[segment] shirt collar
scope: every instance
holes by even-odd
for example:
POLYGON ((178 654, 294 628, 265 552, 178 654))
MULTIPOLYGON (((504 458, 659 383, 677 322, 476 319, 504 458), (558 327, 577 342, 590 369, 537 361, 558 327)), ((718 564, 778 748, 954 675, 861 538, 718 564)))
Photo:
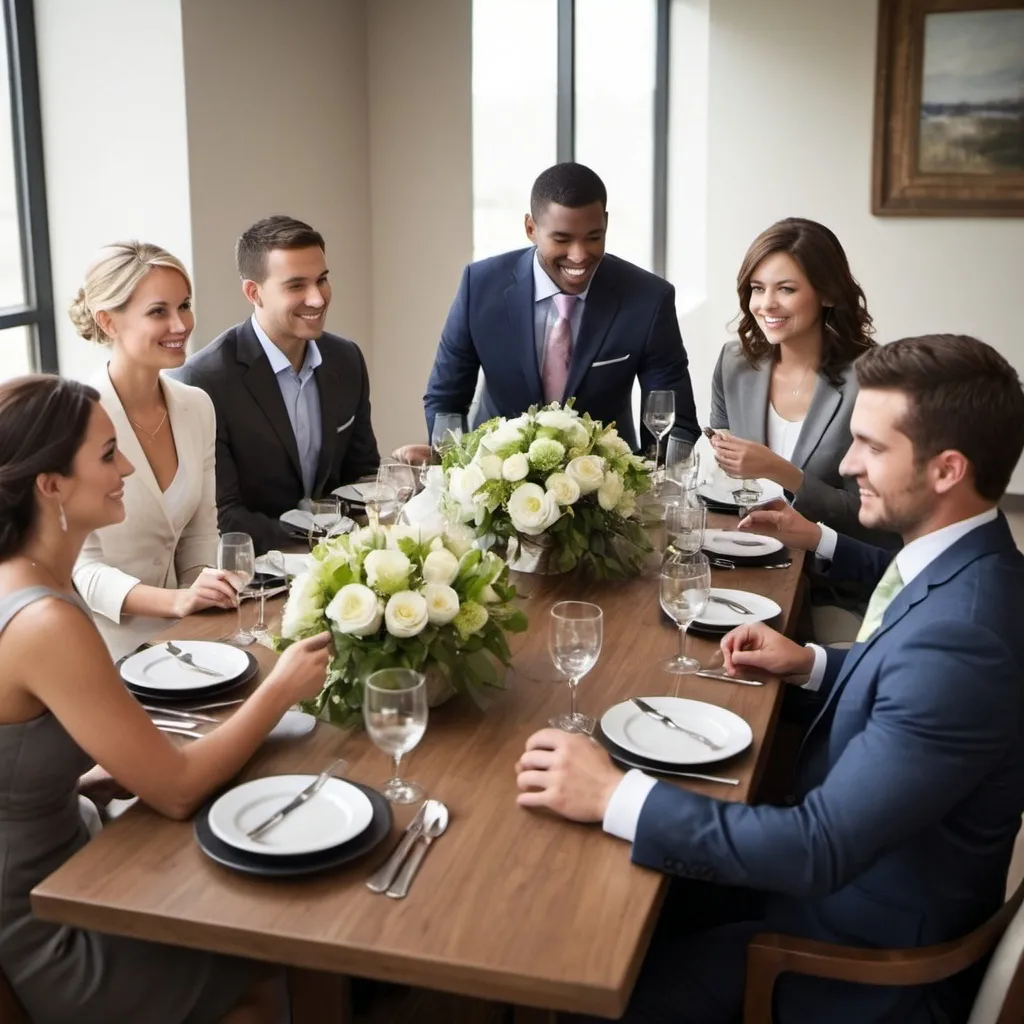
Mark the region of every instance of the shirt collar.
MULTIPOLYGON (((536 248, 535 247, 533 259, 534 301, 536 303, 549 299, 561 291, 541 265, 536 248)), ((575 296, 580 302, 585 302, 593 276, 583 292, 575 296)))
MULTIPOLYGON (((250 320, 254 331, 267 357, 275 376, 285 370, 292 371, 292 367, 285 353, 273 343, 260 324, 254 312, 250 320)), ((322 357, 318 347, 316 341, 308 341, 303 365, 297 375, 301 377, 317 368, 322 363, 322 357)))
POLYGON ((996 519, 998 515, 998 509, 993 507, 977 515, 952 524, 918 538, 903 547, 894 557, 904 585, 908 584, 947 549, 971 531, 996 519))

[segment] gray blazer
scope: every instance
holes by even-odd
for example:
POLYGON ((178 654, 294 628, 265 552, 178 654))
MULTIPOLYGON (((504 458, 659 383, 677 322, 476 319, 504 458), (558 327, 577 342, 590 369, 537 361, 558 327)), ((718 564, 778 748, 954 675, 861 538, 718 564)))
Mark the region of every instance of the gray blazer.
MULTIPOLYGON (((791 461, 804 472, 803 485, 794 497, 794 507, 810 520, 823 522, 839 532, 863 538, 867 533, 858 521, 859 493, 856 481, 840 477, 839 466, 852 441, 850 422, 857 391, 853 365, 844 369, 842 385, 834 386, 821 372, 817 376, 814 394, 795 447, 791 461)), ((710 424, 715 429, 727 428, 740 437, 765 445, 770 382, 770 363, 765 359, 757 369, 749 365, 737 340, 724 345, 714 372, 710 424)))

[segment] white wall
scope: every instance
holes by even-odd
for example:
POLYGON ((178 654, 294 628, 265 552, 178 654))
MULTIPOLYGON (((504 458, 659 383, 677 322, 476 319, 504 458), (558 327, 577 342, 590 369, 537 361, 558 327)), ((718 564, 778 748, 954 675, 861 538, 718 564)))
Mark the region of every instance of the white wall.
MULTIPOLYGON (((838 234, 865 291, 881 342, 913 334, 941 331, 973 334, 994 345, 1024 373, 1024 341, 1015 299, 1021 280, 1024 219, 878 218, 869 213, 877 9, 876 0, 710 0, 706 132, 700 110, 690 112, 690 122, 673 120, 673 159, 683 159, 693 129, 693 148, 706 144, 706 298, 681 317, 701 417, 708 414, 711 373, 721 344, 731 336, 726 327, 738 311, 734 277, 748 245, 760 231, 782 216, 799 215, 822 221, 838 234)), ((691 242, 675 221, 669 275, 682 290, 687 287, 692 256, 680 254, 691 242)), ((689 20, 699 23, 709 0, 674 0, 689 20)), ((700 190, 672 198, 699 222, 700 190)), ((684 67, 683 54, 692 41, 681 32, 673 32, 675 67, 684 67)), ((1024 470, 1018 467, 1013 489, 1024 492, 1024 470)))
POLYGON ((192 242, 181 27, 178 0, 36 0, 35 6, 46 179, 60 368, 67 377, 87 377, 106 360, 106 350, 77 337, 64 311, 82 283, 84 269, 97 247, 120 238, 139 238, 161 244, 191 266, 192 242))

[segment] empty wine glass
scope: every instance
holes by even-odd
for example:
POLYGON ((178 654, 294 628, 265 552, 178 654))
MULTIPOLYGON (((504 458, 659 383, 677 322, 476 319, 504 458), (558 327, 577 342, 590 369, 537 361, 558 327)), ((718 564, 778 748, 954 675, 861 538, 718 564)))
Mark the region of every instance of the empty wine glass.
POLYGON ((269 550, 263 557, 263 563, 266 567, 267 572, 260 575, 259 600, 259 609, 257 622, 253 626, 251 630, 252 635, 258 639, 267 635, 269 631, 265 618, 266 586, 265 588, 266 575, 279 576, 287 580, 287 572, 283 553, 277 550, 269 550))
POLYGON ((732 492, 734 500, 739 507, 739 515, 741 519, 746 517, 753 508, 761 502, 763 493, 760 483, 755 479, 742 479, 740 488, 732 492))
POLYGON ((662 437, 670 431, 675 421, 675 392, 670 390, 655 390, 648 393, 643 407, 643 421, 648 430, 654 435, 656 443, 655 452, 656 484, 655 488, 656 494, 659 477, 657 473, 657 465, 660 454, 660 444, 662 437))
POLYGON ((340 499, 336 496, 333 495, 309 501, 310 520, 308 535, 309 550, 312 551, 321 538, 327 538, 336 530, 342 520, 342 512, 340 499))
POLYGON ((377 529, 382 519, 387 519, 394 512, 397 502, 397 493, 395 487, 381 482, 379 478, 374 483, 365 485, 361 488, 369 524, 372 528, 377 529))
POLYGON ((696 672, 701 668, 700 662, 686 655, 686 641, 688 628, 703 611, 709 601, 711 581, 710 566, 707 558, 702 552, 690 555, 681 555, 666 561, 662 567, 660 585, 660 601, 662 609, 677 623, 680 633, 679 654, 662 665, 671 674, 688 674, 696 672))
POLYGON ((393 759, 394 773, 381 790, 386 798, 396 804, 412 803, 423 799, 422 787, 399 777, 402 756, 415 748, 423 736, 427 725, 428 710, 425 675, 406 668, 386 668, 370 674, 364 685, 363 704, 364 719, 368 733, 376 746, 393 759))
POLYGON ((434 418, 431 436, 431 447, 434 454, 435 464, 440 464, 444 455, 463 435, 463 420, 461 414, 439 413, 434 418))
POLYGON ((237 627, 235 633, 225 638, 229 642, 242 646, 247 646, 253 643, 255 638, 251 631, 243 629, 241 613, 241 593, 252 581, 255 571, 255 556, 253 540, 247 533, 226 533, 221 536, 218 544, 217 567, 225 572, 228 580, 237 593, 237 627))
POLYGON ((576 692, 581 678, 591 670, 599 658, 603 639, 603 613, 600 607, 589 602, 565 601, 555 604, 551 610, 549 625, 549 650, 556 669, 568 678, 571 696, 570 713, 552 717, 548 724, 568 732, 592 733, 595 725, 594 718, 576 712, 576 692))
POLYGON ((679 503, 666 506, 665 534, 666 538, 666 557, 695 554, 702 549, 706 526, 706 507, 701 503, 693 504, 679 503))
POLYGON ((667 441, 665 459, 665 478, 676 485, 680 493, 695 489, 698 482, 700 461, 699 454, 691 442, 675 436, 670 436, 667 441))
POLYGON ((395 514, 394 521, 398 522, 405 505, 415 493, 416 483, 415 473, 411 465, 393 460, 385 460, 380 463, 377 475, 377 483, 394 490, 395 496, 393 507, 395 514))

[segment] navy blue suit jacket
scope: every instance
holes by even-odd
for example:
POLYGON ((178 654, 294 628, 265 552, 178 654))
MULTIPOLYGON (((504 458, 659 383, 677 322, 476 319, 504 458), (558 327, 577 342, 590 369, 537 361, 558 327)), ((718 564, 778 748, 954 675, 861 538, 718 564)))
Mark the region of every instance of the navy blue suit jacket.
MULTIPOLYGON (((620 435, 637 449, 631 402, 633 381, 639 379, 643 395, 652 390, 672 390, 676 393, 674 433, 693 442, 699 434, 692 389, 674 303, 674 289, 666 280, 606 253, 591 281, 570 363, 565 398, 576 396, 575 408, 607 423, 615 421, 620 435)), ((424 399, 428 436, 437 412, 468 413, 476 387, 479 368, 484 368, 485 388, 472 427, 495 416, 515 417, 544 399, 535 341, 533 275, 533 246, 467 265, 442 334, 424 399)), ((645 443, 654 441, 644 429, 645 443)))
MULTIPOLYGON (((799 762, 797 804, 791 808, 723 803, 659 782, 644 804, 633 849, 634 861, 663 871, 766 892, 765 930, 866 947, 916 947, 958 938, 982 922, 1001 905, 1013 844, 1024 808, 1024 633, 1019 622, 1024 600, 1024 561, 1002 516, 974 530, 941 554, 894 599, 874 636, 847 651, 829 650, 821 709, 806 738, 799 762)), ((805 1023, 931 1020, 926 1009, 935 992, 839 986, 791 977, 780 983, 777 1005, 781 1021, 805 1023)), ((831 566, 834 575, 877 583, 892 555, 862 543, 841 537, 831 566)), ((967 1006, 977 977, 954 979, 942 990, 943 1007, 967 1006)))

